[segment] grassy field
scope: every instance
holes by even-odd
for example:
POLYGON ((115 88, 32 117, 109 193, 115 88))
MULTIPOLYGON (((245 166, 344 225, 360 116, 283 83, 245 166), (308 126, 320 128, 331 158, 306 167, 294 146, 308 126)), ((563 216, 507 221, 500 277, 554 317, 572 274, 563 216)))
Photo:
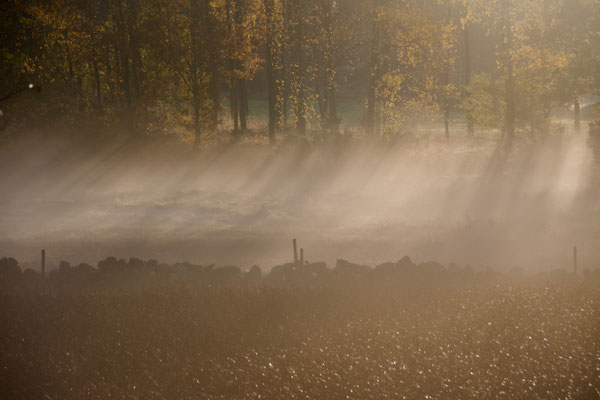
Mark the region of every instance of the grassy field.
POLYGON ((456 286, 388 283, 345 282, 322 287, 316 286, 292 289, 261 287, 206 289, 166 285, 132 291, 106 290, 73 293, 69 292, 1 293, 0 322, 4 332, 0 337, 0 397, 6 399, 104 399, 108 398, 131 399, 469 399, 591 399, 600 397, 600 289, 579 283, 542 284, 473 283, 456 286))

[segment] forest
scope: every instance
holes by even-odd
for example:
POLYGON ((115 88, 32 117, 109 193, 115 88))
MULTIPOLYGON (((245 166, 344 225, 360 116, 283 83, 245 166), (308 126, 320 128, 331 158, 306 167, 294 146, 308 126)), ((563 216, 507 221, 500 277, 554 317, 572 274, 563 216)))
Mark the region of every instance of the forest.
POLYGON ((360 0, 6 0, 2 5, 0 93, 4 142, 28 130, 116 132, 124 136, 168 136, 197 147, 216 141, 235 141, 244 136, 273 144, 293 136, 313 141, 351 134, 388 139, 412 134, 422 121, 437 121, 446 138, 458 133, 472 136, 477 132, 500 131, 506 146, 510 147, 516 135, 535 139, 549 134, 556 115, 569 119, 577 131, 584 121, 600 117, 594 105, 600 92, 600 3, 596 0, 360 0))

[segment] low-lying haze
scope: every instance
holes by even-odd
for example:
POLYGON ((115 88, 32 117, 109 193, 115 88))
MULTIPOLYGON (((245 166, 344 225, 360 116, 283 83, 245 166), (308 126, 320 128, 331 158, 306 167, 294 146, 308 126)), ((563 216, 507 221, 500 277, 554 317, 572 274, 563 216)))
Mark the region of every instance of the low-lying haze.
POLYGON ((313 145, 283 144, 275 148, 250 144, 214 146, 195 153, 172 145, 123 143, 110 146, 79 146, 24 142, 3 150, 0 177, 0 255, 16 257, 24 267, 39 268, 39 250, 45 248, 50 266, 64 260, 93 263, 107 256, 153 258, 166 262, 185 261, 208 264, 270 267, 291 260, 291 238, 296 237, 310 261, 324 260, 331 264, 337 257, 372 265, 409 255, 417 261, 429 260, 505 270, 518 266, 530 271, 569 267, 572 262, 572 247, 578 245, 580 268, 600 266, 600 205, 593 189, 594 169, 586 135, 549 136, 535 145, 519 144, 508 159, 503 161, 494 138, 474 140, 387 143, 350 141, 342 145, 313 145))

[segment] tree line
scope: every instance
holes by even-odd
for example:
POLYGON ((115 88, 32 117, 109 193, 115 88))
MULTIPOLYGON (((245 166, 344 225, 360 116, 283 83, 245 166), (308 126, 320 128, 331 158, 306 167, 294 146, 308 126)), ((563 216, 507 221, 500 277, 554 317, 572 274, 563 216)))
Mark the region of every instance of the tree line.
POLYGON ((84 121, 119 128, 131 135, 178 133, 199 146, 205 132, 225 128, 234 138, 249 129, 250 99, 265 99, 268 141, 275 143, 277 130, 305 135, 308 129, 338 135, 343 121, 338 110, 338 100, 351 98, 365 103, 362 124, 366 135, 389 136, 399 131, 413 112, 442 116, 446 137, 451 135, 451 113, 463 115, 469 136, 476 127, 501 129, 509 146, 517 130, 539 133, 546 131, 556 107, 571 105, 577 130, 580 125, 580 97, 600 93, 600 0, 149 0, 6 0, 3 6, 0 42, 2 107, 12 113, 15 127, 23 127, 40 114, 73 126, 84 121), (30 103, 11 96, 31 83, 44 90, 30 103))

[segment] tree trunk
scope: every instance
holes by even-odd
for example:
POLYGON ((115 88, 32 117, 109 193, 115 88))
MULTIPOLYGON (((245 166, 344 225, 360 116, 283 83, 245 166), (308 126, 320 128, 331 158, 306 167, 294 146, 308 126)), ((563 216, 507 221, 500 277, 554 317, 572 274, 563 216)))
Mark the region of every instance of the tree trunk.
POLYGON ((269 142, 272 146, 276 143, 275 132, 277 122, 276 103, 276 82, 273 63, 274 59, 273 48, 273 24, 274 0, 264 0, 264 2, 266 13, 266 62, 267 82, 268 104, 268 132, 269 142))
POLYGON ((304 34, 302 5, 304 0, 294 0, 294 25, 295 29, 294 36, 294 60, 293 64, 297 66, 297 70, 295 72, 296 85, 294 94, 295 98, 294 105, 295 105, 296 127, 297 132, 302 135, 306 135, 306 123, 305 84, 306 76, 304 51, 303 47, 304 43, 304 34))
POLYGON ((191 5, 190 20, 190 50, 189 48, 191 58, 190 69, 190 83, 192 98, 192 107, 194 130, 194 149, 197 150, 199 148, 201 131, 200 120, 200 106, 201 102, 200 83, 200 67, 199 44, 200 28, 198 0, 192 0, 190 4, 191 5))
POLYGON ((68 34, 66 31, 63 35, 63 36, 65 43, 65 48, 66 52, 68 69, 69 79, 71 83, 74 81, 74 69, 73 65, 71 52, 69 47, 69 43, 68 34))
POLYGON ((336 0, 324 0, 324 18, 326 27, 327 39, 326 56, 327 76, 327 84, 326 88, 328 110, 327 111, 327 127, 332 135, 339 133, 338 127, 339 123, 337 114, 336 93, 336 63, 335 31, 337 19, 336 11, 337 5, 336 0))
POLYGON ((446 102, 444 112, 444 120, 445 136, 447 141, 451 140, 450 139, 450 133, 449 124, 450 126, 449 117, 449 109, 448 102, 446 102))
MULTIPOLYGON (((467 89, 467 96, 471 95, 470 94, 471 76, 471 55, 470 34, 470 30, 469 23, 467 22, 465 23, 464 32, 465 58, 465 85, 467 89)), ((474 136, 474 128, 473 119, 469 110, 466 114, 467 122, 467 129, 469 138, 474 136)))
POLYGON ((99 108, 101 105, 102 98, 101 93, 101 83, 99 70, 98 63, 95 59, 93 65, 95 84, 96 93, 98 105, 99 108))
POLYGON ((444 84, 445 88, 444 92, 444 120, 445 136, 447 141, 451 140, 450 139, 450 132, 449 125, 450 127, 449 114, 450 102, 449 95, 446 90, 449 84, 450 78, 450 74, 449 67, 446 66, 444 72, 444 84))
POLYGON ((240 128, 242 131, 246 131, 247 127, 248 107, 247 82, 245 79, 239 79, 238 82, 239 95, 238 100, 238 107, 240 123, 240 128))
POLYGON ((233 120, 234 128, 234 133, 237 133, 239 129, 239 101, 238 82, 235 78, 230 91, 230 99, 231 115, 233 120))
POLYGON ((129 134, 133 134, 135 130, 135 124, 134 111, 132 105, 132 98, 131 91, 129 61, 130 57, 129 55, 128 36, 125 30, 125 19, 123 13, 122 4, 120 4, 119 12, 118 31, 121 44, 119 51, 121 59, 121 90, 125 97, 126 106, 123 110, 124 114, 123 119, 125 123, 125 128, 129 134))
POLYGON ((193 94, 193 111, 194 133, 194 149, 197 150, 199 149, 201 136, 200 121, 200 96, 196 87, 193 94))
POLYGON ((201 36, 204 38, 206 56, 205 59, 207 73, 209 77, 208 82, 207 92, 210 103, 209 111, 210 113, 209 118, 210 128, 215 130, 219 122, 220 103, 219 80, 217 60, 218 58, 218 51, 215 36, 217 31, 215 17, 210 13, 211 9, 210 0, 203 0, 202 5, 202 17, 203 23, 199 25, 203 27, 201 36))
POLYGON ((134 103, 137 103, 137 99, 141 96, 141 59, 137 37, 137 29, 138 7, 137 0, 129 0, 128 5, 128 11, 127 24, 129 39, 129 52, 131 56, 131 67, 133 86, 135 99, 134 103))
POLYGON ((106 84, 108 89, 107 91, 107 95, 110 101, 113 99, 114 95, 114 90, 112 72, 111 61, 110 52, 108 49, 106 56, 105 66, 106 84))
POLYGON ((233 124, 233 133, 234 137, 238 133, 239 127, 239 98, 238 79, 236 75, 237 71, 237 61, 235 60, 237 27, 236 29, 237 15, 237 10, 235 16, 232 4, 232 0, 226 0, 225 5, 226 20, 227 20, 226 28, 227 34, 232 40, 232 44, 228 50, 228 58, 229 58, 227 67, 231 77, 230 88, 229 87, 230 93, 229 97, 230 101, 230 113, 233 124))
POLYGON ((515 122, 516 116, 514 98, 515 94, 514 79, 514 68, 512 54, 512 25, 509 6, 509 1, 505 0, 504 5, 504 17, 505 51, 505 69, 506 73, 505 92, 506 111, 505 120, 506 149, 510 150, 514 138, 515 130, 515 122))
POLYGON ((216 129, 219 122, 220 99, 219 92, 219 88, 217 66, 215 62, 211 58, 209 67, 210 79, 209 83, 208 92, 209 98, 211 102, 210 117, 210 124, 212 129, 216 129))
POLYGON ((329 124, 328 119, 328 90, 326 84, 323 82, 321 82, 320 87, 318 98, 319 115, 321 123, 323 129, 327 128, 329 124))
POLYGON ((377 47, 379 39, 378 28, 375 21, 372 22, 372 37, 370 45, 369 72, 368 92, 367 103, 366 130, 368 135, 372 136, 375 134, 376 116, 376 93, 377 63, 378 56, 377 51, 378 51, 377 47))
POLYGON ((373 74, 372 72, 369 77, 369 83, 367 103, 366 131, 368 135, 374 135, 375 129, 376 105, 376 101, 375 84, 373 74))
POLYGON ((339 120, 337 114, 337 110, 336 89, 334 85, 329 91, 329 127, 332 134, 339 134, 339 120))

